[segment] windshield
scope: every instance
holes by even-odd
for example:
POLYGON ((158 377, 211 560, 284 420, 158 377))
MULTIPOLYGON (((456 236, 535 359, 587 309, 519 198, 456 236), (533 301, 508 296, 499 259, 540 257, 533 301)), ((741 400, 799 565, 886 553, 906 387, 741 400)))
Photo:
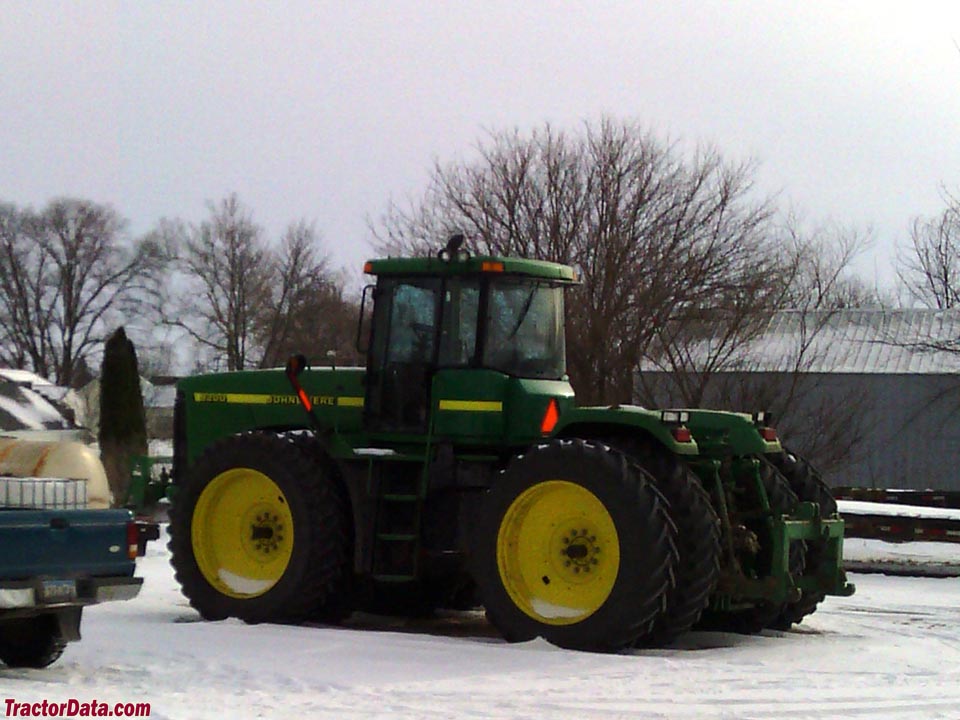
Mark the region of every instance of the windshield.
POLYGON ((485 326, 486 332, 483 354, 483 365, 516 376, 532 378, 559 379, 565 374, 565 355, 563 313, 563 291, 560 286, 526 280, 498 279, 490 283, 485 326))

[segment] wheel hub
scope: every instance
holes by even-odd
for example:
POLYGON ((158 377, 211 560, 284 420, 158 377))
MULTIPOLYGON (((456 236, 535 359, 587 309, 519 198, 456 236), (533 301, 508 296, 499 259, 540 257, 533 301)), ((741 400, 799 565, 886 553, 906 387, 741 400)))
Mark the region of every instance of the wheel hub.
POLYGON ((562 548, 559 554, 564 557, 563 566, 571 569, 576 574, 581 572, 588 573, 599 564, 600 547, 597 543, 597 538, 595 534, 588 534, 587 529, 579 529, 564 535, 561 540, 562 548))
POLYGON ((254 551, 266 555, 278 551, 284 539, 283 531, 284 526, 278 515, 269 511, 258 513, 250 527, 251 531, 250 538, 254 551))

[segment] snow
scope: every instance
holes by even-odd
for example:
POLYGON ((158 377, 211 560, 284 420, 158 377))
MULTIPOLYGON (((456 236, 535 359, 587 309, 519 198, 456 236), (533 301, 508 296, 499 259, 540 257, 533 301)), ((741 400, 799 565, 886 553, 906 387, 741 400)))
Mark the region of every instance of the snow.
POLYGON ((892 543, 883 541, 858 538, 844 538, 844 562, 848 569, 867 570, 894 574, 917 573, 933 576, 960 576, 960 543, 920 542, 892 543))
POLYGON ((217 574, 220 580, 231 590, 236 593, 241 594, 253 595, 264 591, 270 588, 275 582, 271 580, 260 580, 237 575, 223 568, 219 568, 217 574))
POLYGON ((26 429, 35 430, 42 430, 50 428, 67 427, 61 413, 47 400, 31 389, 24 386, 19 388, 19 398, 15 399, 0 395, 0 409, 4 410, 26 429))
POLYGON ((168 439, 150 439, 148 442, 148 454, 153 457, 173 457, 173 441, 168 439))
POLYGON ((852 575, 859 591, 851 598, 830 598, 796 630, 749 637, 723 633, 692 632, 671 648, 604 655, 559 650, 540 640, 514 645, 503 642, 478 613, 453 615, 441 620, 404 621, 369 616, 352 621, 349 627, 246 625, 238 621, 202 622, 178 591, 163 543, 151 543, 137 571, 147 579, 140 597, 129 602, 105 604, 85 610, 82 642, 71 644, 60 661, 46 670, 0 670, 0 701, 52 701, 149 702, 155 719, 286 718, 663 718, 732 719, 957 718, 960 714, 960 579, 852 575))
POLYGON ((887 503, 880 503, 860 501, 838 500, 837 504, 841 514, 862 515, 875 515, 899 517, 960 520, 960 509, 917 506, 887 503))
POLYGON ((0 380, 4 380, 23 384, 43 386, 52 386, 53 384, 49 380, 29 371, 17 369, 0 368, 0 380))

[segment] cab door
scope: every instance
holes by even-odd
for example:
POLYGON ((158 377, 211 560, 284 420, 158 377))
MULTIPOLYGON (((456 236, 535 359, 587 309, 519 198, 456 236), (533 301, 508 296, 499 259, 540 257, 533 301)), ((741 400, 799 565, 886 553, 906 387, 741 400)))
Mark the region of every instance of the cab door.
POLYGON ((365 408, 365 424, 368 430, 422 434, 426 433, 430 414, 430 389, 436 358, 441 280, 434 278, 391 278, 380 278, 376 289, 372 338, 368 363, 365 408))

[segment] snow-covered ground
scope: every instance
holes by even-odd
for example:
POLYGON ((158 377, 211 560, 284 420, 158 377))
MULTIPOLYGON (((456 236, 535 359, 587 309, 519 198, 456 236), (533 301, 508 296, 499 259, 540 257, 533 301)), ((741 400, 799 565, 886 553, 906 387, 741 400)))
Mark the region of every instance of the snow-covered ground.
POLYGON ((558 650, 541 641, 510 646, 499 639, 478 614, 408 624, 381 618, 363 619, 350 628, 251 626, 235 621, 203 623, 178 592, 163 543, 152 543, 138 570, 147 580, 140 598, 86 610, 82 642, 71 644, 59 662, 45 670, 0 670, 0 718, 7 701, 150 702, 152 718, 183 720, 209 718, 602 718, 960 718, 960 580, 853 575, 858 591, 851 598, 831 598, 797 630, 747 637, 721 633, 691 632, 674 647, 612 656, 558 650))

